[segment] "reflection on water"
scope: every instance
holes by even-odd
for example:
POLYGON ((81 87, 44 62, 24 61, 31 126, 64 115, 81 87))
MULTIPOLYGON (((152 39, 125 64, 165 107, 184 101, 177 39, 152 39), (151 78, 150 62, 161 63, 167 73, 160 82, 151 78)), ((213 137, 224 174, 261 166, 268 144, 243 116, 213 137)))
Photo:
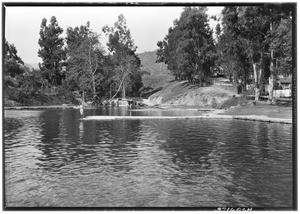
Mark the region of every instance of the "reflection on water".
MULTIPOLYGON (((4 136, 5 162, 5 190, 6 205, 10 207, 54 206, 75 207, 81 206, 90 207, 167 207, 216 207, 241 206, 264 207, 292 207, 292 125, 287 125, 246 121, 201 119, 193 120, 160 120, 82 121, 78 110, 13 111, 5 111, 4 136)), ((86 110, 84 115, 142 115, 142 112, 129 112, 123 109, 106 108, 95 110, 86 110)), ((158 114, 175 114, 162 112, 158 114)))

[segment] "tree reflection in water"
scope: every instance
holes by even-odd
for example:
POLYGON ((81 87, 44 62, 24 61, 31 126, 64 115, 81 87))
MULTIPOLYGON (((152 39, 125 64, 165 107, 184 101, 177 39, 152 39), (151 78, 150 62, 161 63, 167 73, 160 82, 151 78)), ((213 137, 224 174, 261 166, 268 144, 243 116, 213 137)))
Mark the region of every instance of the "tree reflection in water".
MULTIPOLYGON (((150 120, 82 121, 78 110, 47 110, 38 112, 26 112, 20 111, 19 115, 7 113, 5 119, 5 183, 7 202, 10 206, 149 206, 194 206, 198 207, 217 206, 292 207, 292 127, 288 125, 228 120, 150 120)), ((94 110, 86 110, 85 115, 103 115, 110 114, 125 115, 129 114, 126 109, 105 108, 94 110)))

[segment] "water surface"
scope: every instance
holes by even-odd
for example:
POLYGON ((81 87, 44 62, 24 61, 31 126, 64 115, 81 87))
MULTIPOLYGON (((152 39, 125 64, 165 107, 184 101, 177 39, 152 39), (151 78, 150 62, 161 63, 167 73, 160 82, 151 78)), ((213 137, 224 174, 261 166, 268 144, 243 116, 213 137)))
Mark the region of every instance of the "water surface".
MULTIPOLYGON (((178 120, 150 120, 82 121, 78 110, 43 110, 39 111, 21 110, 6 110, 4 121, 5 181, 5 202, 8 207, 154 207, 230 207, 237 206, 277 208, 292 208, 292 126, 273 123, 233 120, 188 119, 178 120)), ((86 110, 84 115, 167 115, 182 114, 182 111, 175 112, 129 112, 125 109, 107 109, 86 110)), ((188 114, 200 114, 191 110, 188 114)))

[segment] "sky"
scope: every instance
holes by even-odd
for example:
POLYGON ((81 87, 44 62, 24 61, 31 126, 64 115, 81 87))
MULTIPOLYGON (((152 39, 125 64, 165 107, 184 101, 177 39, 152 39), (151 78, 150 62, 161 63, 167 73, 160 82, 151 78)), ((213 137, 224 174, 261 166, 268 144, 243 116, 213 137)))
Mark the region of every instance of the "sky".
MULTIPOLYGON (((28 7, 6 7, 5 22, 5 37, 8 42, 14 44, 17 49, 19 55, 25 63, 37 63, 42 61, 37 54, 39 47, 38 43, 40 27, 42 19, 46 17, 48 25, 52 16, 55 16, 60 27, 64 29, 63 37, 68 26, 73 27, 84 25, 89 21, 92 30, 100 34, 101 38, 101 43, 105 48, 107 39, 102 30, 105 25, 112 26, 117 20, 118 16, 122 13, 125 17, 127 21, 127 25, 131 32, 131 35, 134 40, 135 44, 138 48, 136 53, 141 53, 147 51, 152 51, 157 49, 157 42, 163 39, 167 34, 169 27, 173 26, 173 21, 179 18, 184 7, 149 7, 122 7, 118 6, 108 7, 98 7, 94 6, 90 7, 28 7)), ((213 15, 220 14, 223 7, 208 7, 208 14, 213 15)), ((211 27, 214 29, 217 22, 211 21, 211 27)))

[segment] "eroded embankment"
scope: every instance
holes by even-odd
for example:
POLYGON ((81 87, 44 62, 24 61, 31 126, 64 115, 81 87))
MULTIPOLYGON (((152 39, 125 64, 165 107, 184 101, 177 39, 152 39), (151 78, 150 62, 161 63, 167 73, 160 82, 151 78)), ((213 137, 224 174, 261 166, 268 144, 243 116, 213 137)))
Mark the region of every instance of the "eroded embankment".
POLYGON ((219 108, 226 109, 232 106, 236 106, 248 102, 237 94, 235 88, 232 84, 227 83, 219 84, 221 83, 210 85, 211 86, 200 87, 197 85, 193 85, 185 81, 173 81, 163 86, 161 90, 152 95, 146 100, 143 101, 149 105, 170 105, 174 106, 179 105, 193 106, 204 107, 219 108))

